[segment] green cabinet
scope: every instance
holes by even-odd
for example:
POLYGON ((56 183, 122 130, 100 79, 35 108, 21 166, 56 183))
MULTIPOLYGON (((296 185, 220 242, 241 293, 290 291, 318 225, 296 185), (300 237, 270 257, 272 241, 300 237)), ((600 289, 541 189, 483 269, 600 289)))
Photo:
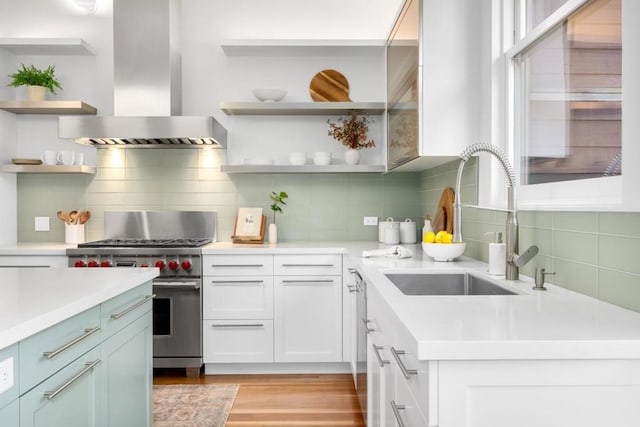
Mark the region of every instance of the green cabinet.
POLYGON ((129 427, 150 426, 152 418, 152 404, 151 400, 152 390, 152 312, 148 309, 145 314, 123 329, 106 340, 102 345, 103 378, 102 385, 102 404, 103 426, 108 427, 129 427))
POLYGON ((0 409, 0 421, 2 422, 2 426, 10 427, 19 426, 19 418, 20 414, 19 409, 19 401, 20 400, 16 399, 0 409))
POLYGON ((20 427, 64 427, 75 426, 92 427, 101 425, 100 384, 102 377, 102 370, 99 347, 95 347, 35 387, 20 398, 20 427))

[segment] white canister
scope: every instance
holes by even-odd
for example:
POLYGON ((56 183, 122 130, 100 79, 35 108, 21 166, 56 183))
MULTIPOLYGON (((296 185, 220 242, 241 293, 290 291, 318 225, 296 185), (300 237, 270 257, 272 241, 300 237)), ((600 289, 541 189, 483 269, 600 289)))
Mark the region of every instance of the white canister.
POLYGON ((400 242, 400 232, 399 223, 395 222, 392 226, 393 227, 386 228, 385 231, 384 244, 388 244, 392 245, 399 244, 400 242))
POLYGON ((65 223, 65 243, 69 244, 80 243, 85 243, 85 224, 71 224, 65 223))
POLYGON ((408 218, 404 222, 399 223, 400 229, 400 243, 413 244, 417 243, 417 230, 416 223, 408 218))
POLYGON ((385 231, 387 228, 391 228, 394 223, 398 224, 398 228, 399 227, 399 223, 395 221, 393 217, 387 217, 385 221, 380 221, 378 225, 379 229, 379 242, 384 244, 385 240, 385 231))

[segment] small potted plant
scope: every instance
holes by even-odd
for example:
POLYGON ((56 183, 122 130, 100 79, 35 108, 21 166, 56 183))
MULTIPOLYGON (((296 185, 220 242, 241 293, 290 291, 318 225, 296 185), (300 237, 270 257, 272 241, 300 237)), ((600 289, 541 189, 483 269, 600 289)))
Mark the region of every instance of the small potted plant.
POLYGON ((277 234, 276 217, 276 213, 283 213, 282 205, 286 205, 285 199, 289 198, 287 192, 273 192, 269 195, 272 202, 270 208, 273 212, 273 222, 269 226, 269 234, 268 239, 269 243, 277 243, 277 234))
POLYGON ((348 148, 345 154, 345 163, 352 165, 358 164, 360 159, 360 154, 359 150, 366 148, 375 147, 375 142, 367 138, 368 125, 374 121, 365 115, 359 117, 356 111, 352 110, 349 114, 349 118, 339 118, 337 124, 328 119, 329 129, 328 134, 348 148))
POLYGON ((34 65, 26 66, 22 63, 22 68, 8 77, 13 79, 8 86, 18 87, 21 86, 27 86, 27 90, 28 96, 31 101, 43 101, 46 97, 47 88, 52 93, 56 94, 55 89, 63 89, 55 76, 55 66, 49 66, 44 70, 36 68, 34 65))

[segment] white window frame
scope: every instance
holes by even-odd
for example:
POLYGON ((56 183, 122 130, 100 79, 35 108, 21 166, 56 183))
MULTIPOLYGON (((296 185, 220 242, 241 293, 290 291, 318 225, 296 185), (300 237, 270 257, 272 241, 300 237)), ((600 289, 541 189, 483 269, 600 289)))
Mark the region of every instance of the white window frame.
MULTIPOLYGON (((640 46, 636 45, 640 37, 640 0, 622 0, 623 37, 622 81, 623 87, 622 116, 622 176, 616 176, 521 186, 517 187, 517 209, 522 210, 613 211, 640 211, 640 77, 640 46)), ((524 37, 514 42, 504 44, 505 48, 503 63, 506 69, 501 83, 506 92, 506 101, 503 109, 493 103, 492 110, 504 118, 503 130, 497 134, 493 126, 494 139, 501 139, 499 134, 506 135, 506 146, 512 160, 520 158, 516 121, 514 110, 519 101, 515 92, 516 67, 513 58, 563 22, 568 16, 591 0, 569 0, 524 37), (502 115, 496 110, 503 110, 502 115)), ((501 33, 509 32, 514 35, 514 26, 516 3, 521 0, 495 0, 493 6, 499 5, 502 12, 501 33)), ((493 206, 495 197, 482 193, 487 191, 487 185, 480 191, 480 199, 493 206)), ((492 187, 494 187, 497 174, 494 168, 490 168, 492 187)), ((483 174, 483 166, 481 166, 481 176, 488 176, 483 174)), ((518 169, 520 165, 516 162, 514 166, 518 169)))

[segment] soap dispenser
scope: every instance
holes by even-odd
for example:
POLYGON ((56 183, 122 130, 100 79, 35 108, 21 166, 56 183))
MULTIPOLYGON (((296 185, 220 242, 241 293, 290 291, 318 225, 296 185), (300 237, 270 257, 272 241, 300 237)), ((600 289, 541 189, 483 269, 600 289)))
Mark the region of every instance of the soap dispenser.
POLYGON ((488 272, 493 275, 505 275, 506 257, 506 249, 505 245, 502 241, 502 232, 488 232, 487 234, 493 234, 495 239, 493 243, 489 243, 489 263, 488 272))

